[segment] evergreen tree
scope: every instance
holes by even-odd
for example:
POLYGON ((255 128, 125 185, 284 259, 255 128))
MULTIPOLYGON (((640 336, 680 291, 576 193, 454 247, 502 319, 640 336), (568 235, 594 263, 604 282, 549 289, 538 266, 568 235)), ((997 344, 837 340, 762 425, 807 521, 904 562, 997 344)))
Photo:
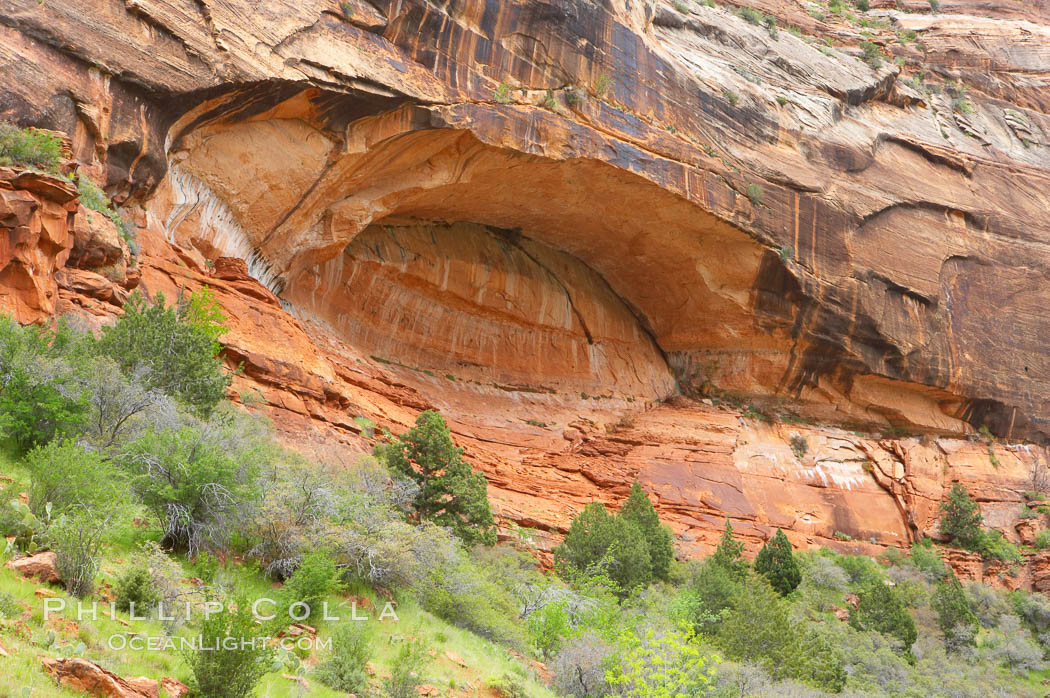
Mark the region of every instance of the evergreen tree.
POLYGON ((858 605, 850 614, 850 624, 857 629, 877 631, 900 640, 908 657, 911 658, 910 649, 917 638, 917 632, 914 622, 905 605, 895 590, 880 580, 867 585, 858 595, 858 605))
POLYGON ((722 567, 735 579, 742 580, 747 573, 747 562, 742 557, 744 543, 734 539, 732 526, 727 516, 724 530, 719 543, 714 553, 710 559, 711 563, 722 567))
POLYGON ((829 693, 839 693, 846 687, 847 675, 843 651, 822 632, 811 630, 803 634, 800 648, 791 667, 791 674, 800 680, 829 693))
POLYGON ((566 573, 574 575, 585 575, 604 572, 619 586, 621 593, 626 594, 638 587, 648 584, 652 574, 652 565, 648 545, 638 527, 632 522, 624 518, 610 514, 603 504, 593 501, 574 519, 562 544, 554 549, 555 564, 566 573))
POLYGON ((949 570, 947 574, 936 586, 931 606, 938 616, 938 625, 944 635, 947 649, 954 650, 965 644, 974 645, 979 622, 969 605, 964 589, 953 571, 949 570))
POLYGON ((225 319, 209 289, 203 289, 187 296, 180 297, 175 306, 166 306, 164 295, 158 292, 152 301, 137 292, 131 293, 124 307, 124 314, 116 324, 104 328, 98 347, 100 353, 111 356, 126 373, 141 365, 148 369, 144 378, 147 389, 158 389, 183 400, 201 414, 207 416, 224 397, 233 378, 224 370, 222 359, 218 356, 221 346, 217 340, 225 330, 225 319))
POLYGON ((694 587, 697 604, 693 621, 697 632, 703 634, 714 634, 725 619, 739 594, 744 576, 738 578, 712 557, 704 561, 695 578, 694 587))
POLYGON ((951 541, 963 548, 973 550, 979 546, 982 537, 981 526, 983 520, 976 502, 972 499, 964 486, 960 483, 956 483, 951 489, 946 501, 941 502, 940 532, 949 537, 951 541))
POLYGON ((756 557, 754 564, 755 571, 765 576, 771 585, 781 596, 785 596, 795 589, 801 582, 801 570, 792 552, 793 548, 782 530, 778 528, 777 533, 760 551, 756 557))
POLYGON ((461 457, 463 449, 455 447, 446 423, 438 412, 429 410, 420 414, 414 427, 392 443, 377 445, 376 456, 394 472, 406 476, 418 484, 420 489, 414 501, 414 505, 421 518, 449 528, 465 542, 492 545, 497 541, 494 521, 487 495, 487 482, 483 475, 474 471, 461 457))
POLYGON ((632 523, 639 529, 648 546, 652 567, 652 577, 656 579, 667 580, 670 568, 670 564, 674 557, 673 535, 668 527, 661 525, 659 518, 648 496, 636 480, 632 485, 630 495, 620 510, 619 516, 632 523))

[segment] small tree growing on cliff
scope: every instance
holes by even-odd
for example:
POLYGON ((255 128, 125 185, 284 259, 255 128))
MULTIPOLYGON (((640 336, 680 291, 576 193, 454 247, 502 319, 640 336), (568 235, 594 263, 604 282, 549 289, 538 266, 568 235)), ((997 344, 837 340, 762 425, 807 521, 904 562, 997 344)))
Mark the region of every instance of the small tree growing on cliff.
POLYGON ((793 554, 793 548, 782 530, 778 528, 777 532, 771 540, 765 544, 756 557, 754 565, 755 571, 765 576, 771 585, 781 596, 785 596, 795 589, 801 582, 801 570, 793 554))
POLYGON ((949 538, 954 543, 965 549, 973 550, 980 546, 982 536, 981 525, 983 520, 976 502, 972 499, 964 486, 960 483, 956 483, 951 489, 947 499, 941 503, 940 532, 949 538))
POLYGON ((381 444, 376 447, 376 456, 394 472, 406 476, 420 486, 413 505, 421 518, 449 528, 465 542, 492 545, 496 542, 495 525, 487 495, 487 483, 483 475, 474 471, 461 457, 463 449, 455 447, 446 423, 438 412, 429 410, 420 414, 414 427, 390 444, 381 444))
POLYGON ((673 535, 668 527, 661 525, 659 518, 648 496, 636 480, 632 486, 630 494, 618 515, 637 526, 648 546, 651 562, 653 579, 667 580, 671 562, 674 558, 673 535))

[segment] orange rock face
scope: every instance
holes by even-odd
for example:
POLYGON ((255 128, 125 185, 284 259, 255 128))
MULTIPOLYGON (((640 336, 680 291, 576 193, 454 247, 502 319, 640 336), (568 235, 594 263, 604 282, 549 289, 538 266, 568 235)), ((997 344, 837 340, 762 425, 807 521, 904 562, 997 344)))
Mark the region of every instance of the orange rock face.
POLYGON ((782 526, 796 543, 871 552, 936 533, 939 502, 957 480, 973 491, 989 524, 1017 540, 1045 522, 1014 528, 1033 467, 1047 456, 1037 446, 971 440, 982 425, 999 439, 1040 443, 1050 430, 1047 186, 1050 164, 1047 74, 1050 18, 1038 8, 961 2, 934 16, 879 6, 884 27, 869 28, 881 56, 865 58, 856 28, 837 16, 817 21, 800 4, 759 0, 752 4, 803 31, 803 37, 748 24, 726 9, 647 2, 356 2, 350 19, 328 0, 250 4, 145 0, 115 11, 98 0, 77 0, 74 10, 51 3, 9 7, 0 26, 6 115, 68 132, 74 156, 134 218, 142 250, 136 268, 120 267, 110 230, 86 224, 61 181, 13 174, 0 189, 9 245, 1 251, 0 302, 24 322, 73 311, 96 325, 110 321, 135 283, 150 294, 209 284, 231 320, 226 357, 245 368, 234 384, 237 400, 265 408, 289 443, 326 458, 369 451, 371 443, 355 416, 401 431, 421 409, 439 408, 488 480, 501 517, 538 530, 536 544, 547 548, 587 500, 619 501, 635 477, 651 492, 687 554, 710 549, 727 515, 753 548, 782 526), (71 248, 77 269, 61 268, 71 248))
POLYGON ((65 264, 74 243, 70 228, 75 210, 76 189, 72 184, 51 176, 0 167, 0 311, 23 323, 38 323, 54 315, 58 292, 54 273, 65 264))

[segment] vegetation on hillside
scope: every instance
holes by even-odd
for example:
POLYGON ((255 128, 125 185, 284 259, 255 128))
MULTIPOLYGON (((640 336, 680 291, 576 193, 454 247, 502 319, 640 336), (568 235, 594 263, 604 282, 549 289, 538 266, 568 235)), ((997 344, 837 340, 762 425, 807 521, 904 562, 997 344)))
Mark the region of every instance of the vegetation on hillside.
MULTIPOLYGON (((447 696, 486 691, 506 698, 825 695, 1040 695, 1050 641, 1050 601, 1038 594, 1000 592, 951 576, 929 541, 873 559, 825 550, 801 553, 777 530, 750 566, 728 520, 715 553, 700 563, 676 561, 673 534, 661 524, 649 496, 637 481, 616 513, 595 502, 582 509, 555 555, 557 574, 544 574, 524 545, 497 545, 484 477, 471 468, 439 413, 426 411, 404 435, 380 435, 375 456, 348 463, 313 463, 277 445, 268 422, 225 401, 230 375, 219 355, 224 319, 207 290, 175 299, 133 297, 123 318, 97 338, 63 323, 45 329, 0 322, 0 434, 4 438, 0 531, 9 537, 6 557, 51 548, 68 585, 59 598, 114 599, 118 614, 77 621, 72 608, 46 621, 31 585, 0 569, 0 645, 13 657, 0 659, 0 694, 35 696, 71 695, 42 673, 38 656, 83 656, 123 675, 176 676, 201 696, 363 695, 372 698, 415 698, 422 683, 447 696), (201 637, 216 651, 114 649, 111 640, 129 633, 164 639, 201 637), (321 646, 239 642, 227 647, 223 640, 275 637, 293 623, 314 625, 321 646), (252 617, 253 600, 272 598, 267 618, 252 617), (189 616, 162 614, 162 608, 190 602, 189 616), (351 606, 371 617, 366 624, 346 620, 351 606)), ((944 531, 960 544, 988 537, 966 498, 955 492, 946 504, 944 531)))

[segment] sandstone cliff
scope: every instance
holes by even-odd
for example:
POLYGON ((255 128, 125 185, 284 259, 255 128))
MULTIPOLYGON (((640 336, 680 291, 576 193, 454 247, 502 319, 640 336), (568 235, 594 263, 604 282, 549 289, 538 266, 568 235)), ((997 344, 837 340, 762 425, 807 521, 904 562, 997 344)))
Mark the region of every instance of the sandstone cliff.
POLYGON ((754 2, 780 24, 751 24, 728 7, 614 0, 480 2, 223 0, 0 0, 0 116, 69 133, 72 155, 135 219, 142 248, 136 269, 100 275, 65 237, 77 218, 62 193, 28 193, 11 174, 3 225, 10 232, 0 302, 25 322, 68 311, 106 322, 136 282, 149 292, 208 283, 233 319, 226 355, 246 368, 235 387, 244 402, 265 406, 287 438, 330 459, 369 448, 362 417, 399 429, 424 407, 439 407, 489 481, 505 518, 555 533, 590 498, 618 499, 636 475, 654 494, 685 549, 704 549, 726 514, 756 543, 782 525, 800 542, 896 545, 933 531, 937 503, 954 480, 976 491, 989 520, 1010 535, 1040 447, 969 440, 981 426, 1012 442, 1045 438, 1050 395, 1047 191, 1050 172, 1050 16, 1035 7, 944 1, 940 15, 918 2, 839 15, 812 3, 754 2), (772 426, 707 397, 782 415, 772 426), (796 433, 811 446, 801 457, 788 444, 796 433), (71 248, 76 271, 60 271, 71 248))

